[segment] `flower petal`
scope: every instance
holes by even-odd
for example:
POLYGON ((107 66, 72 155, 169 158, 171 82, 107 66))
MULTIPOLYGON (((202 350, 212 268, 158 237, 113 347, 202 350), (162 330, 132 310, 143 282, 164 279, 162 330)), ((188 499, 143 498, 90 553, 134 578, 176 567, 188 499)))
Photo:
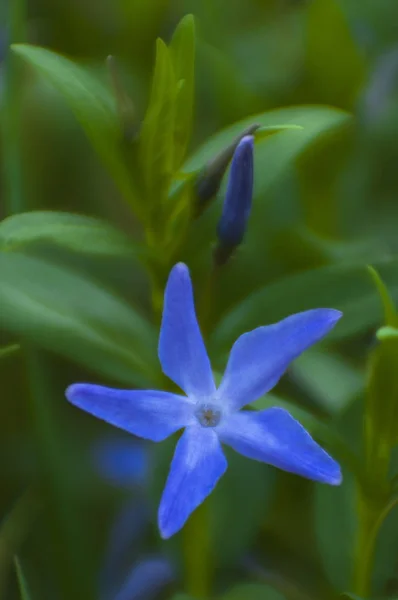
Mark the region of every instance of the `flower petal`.
POLYGON ((158 352, 163 372, 190 396, 201 397, 211 396, 216 391, 210 363, 196 317, 194 305, 192 286, 188 269, 185 264, 179 263, 173 267, 170 273, 165 293, 163 313, 158 352))
POLYGON ((194 425, 185 430, 177 445, 159 508, 159 528, 163 538, 167 539, 181 529, 190 515, 204 500, 211 492, 227 468, 227 462, 214 429, 194 425))
POLYGON ((257 412, 243 411, 230 415, 217 429, 220 440, 241 454, 249 458, 267 463, 281 469, 313 480, 332 485, 339 485, 342 480, 341 470, 337 462, 331 457, 315 442, 307 431, 284 409, 276 407, 257 412))
POLYGON ((66 392, 66 397, 72 404, 101 419, 117 427, 140 437, 157 442, 163 440, 176 431, 190 424, 194 418, 193 411, 193 405, 188 398, 162 391, 144 390, 122 390, 96 385, 82 383, 71 385, 66 392))
POLYGON ((309 347, 321 339, 331 330, 342 315, 340 311, 329 309, 315 309, 293 315, 275 324, 258 328, 239 337, 232 349, 224 376, 217 393, 219 397, 233 409, 238 409, 254 401, 274 387, 290 363, 309 347))
POLYGON ((93 447, 92 454, 94 466, 100 476, 115 486, 128 487, 132 487, 142 485, 146 482, 149 474, 149 464, 150 462, 149 451, 145 443, 130 436, 126 439, 117 437, 102 439, 97 442, 93 447))

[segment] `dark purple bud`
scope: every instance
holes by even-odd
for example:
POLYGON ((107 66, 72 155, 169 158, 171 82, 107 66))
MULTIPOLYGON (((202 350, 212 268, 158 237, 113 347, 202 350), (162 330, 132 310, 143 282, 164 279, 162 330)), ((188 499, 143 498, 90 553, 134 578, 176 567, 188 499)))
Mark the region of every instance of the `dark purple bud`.
POLYGON ((223 177, 234 154, 238 146, 243 138, 252 134, 261 126, 257 124, 253 124, 248 127, 214 158, 210 160, 199 175, 196 184, 196 194, 197 198, 196 213, 198 217, 208 205, 215 197, 219 190, 223 177))
POLYGON ((254 140, 253 136, 245 136, 240 142, 236 149, 232 160, 227 189, 223 207, 223 211, 217 227, 217 232, 220 250, 224 248, 231 251, 242 242, 246 229, 252 203, 253 185, 253 160, 254 140))

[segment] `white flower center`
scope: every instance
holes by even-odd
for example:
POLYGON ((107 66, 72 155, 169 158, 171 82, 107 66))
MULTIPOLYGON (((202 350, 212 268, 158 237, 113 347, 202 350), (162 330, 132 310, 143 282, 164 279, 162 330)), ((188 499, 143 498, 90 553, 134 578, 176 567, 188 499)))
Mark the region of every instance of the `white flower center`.
POLYGON ((195 411, 195 415, 198 421, 202 427, 214 427, 218 425, 221 419, 222 413, 218 405, 208 403, 204 403, 199 405, 195 411))

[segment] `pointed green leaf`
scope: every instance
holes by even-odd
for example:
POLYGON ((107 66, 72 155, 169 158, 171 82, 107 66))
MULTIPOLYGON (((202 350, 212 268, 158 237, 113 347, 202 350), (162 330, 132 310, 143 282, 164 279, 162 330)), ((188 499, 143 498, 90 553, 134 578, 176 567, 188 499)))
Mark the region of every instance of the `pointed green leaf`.
POLYGON ((383 306, 384 312, 384 316, 386 325, 393 327, 397 324, 397 318, 396 309, 388 290, 378 273, 372 266, 368 266, 368 270, 371 276, 378 291, 383 306))
POLYGON ((20 561, 16 555, 14 561, 20 595, 21 600, 31 600, 31 597, 25 575, 22 568, 20 561))
POLYGON ((174 170, 178 169, 185 157, 190 139, 192 126, 194 98, 195 64, 195 24, 193 15, 190 14, 185 16, 177 26, 170 44, 170 48, 176 79, 179 85, 176 100, 174 134, 174 170))
POLYGON ((0 253, 0 327, 47 349, 65 356, 94 370, 104 377, 109 377, 127 384, 153 385, 159 375, 156 352, 157 333, 149 322, 129 305, 96 283, 68 269, 53 265, 44 260, 16 253, 0 253))
POLYGON ((174 168, 174 140, 175 102, 177 87, 169 49, 161 39, 157 39, 156 48, 156 59, 150 98, 140 134, 140 152, 145 190, 150 203, 157 206, 161 205, 168 193, 174 168))
POLYGON ((106 222, 96 218, 67 213, 47 211, 34 211, 26 213, 21 213, 11 216, 0 222, 0 251, 7 251, 21 250, 25 247, 38 242, 48 242, 53 243, 75 252, 100 256, 123 257, 129 257, 136 256, 141 250, 123 233, 106 222))
POLYGON ((339 2, 335 0, 318 0, 308 4, 306 50, 306 63, 308 76, 318 95, 319 101, 345 108, 352 108, 365 77, 366 72, 364 59, 355 41, 339 2))
POLYGON ((135 210, 139 211, 138 201, 132 185, 130 174, 125 162, 122 150, 122 134, 114 100, 109 90, 105 87, 86 70, 65 57, 47 49, 26 44, 14 44, 12 48, 14 52, 35 68, 52 85, 59 91, 84 130, 92 145, 102 160, 126 200, 133 206, 135 210))
MULTIPOLYGON (((215 354, 227 350, 239 335, 256 327, 276 322, 291 314, 313 308, 326 307, 338 309, 343 312, 343 318, 327 336, 328 341, 349 337, 375 327, 381 319, 380 301, 367 273, 365 265, 335 265, 320 268, 292 275, 270 284, 251 294, 222 318, 214 332, 211 341, 215 354)), ((398 260, 392 260, 378 263, 377 268, 384 280, 391 290, 393 297, 398 297, 398 260)))

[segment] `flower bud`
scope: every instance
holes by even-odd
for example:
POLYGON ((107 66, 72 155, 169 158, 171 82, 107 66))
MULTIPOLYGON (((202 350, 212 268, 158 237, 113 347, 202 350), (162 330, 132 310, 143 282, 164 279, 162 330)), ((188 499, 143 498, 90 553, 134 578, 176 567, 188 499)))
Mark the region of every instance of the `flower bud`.
POLYGON ((254 140, 253 136, 245 136, 239 143, 235 151, 232 161, 226 194, 223 207, 223 211, 217 227, 217 234, 219 242, 219 255, 225 254, 226 250, 228 255, 242 242, 245 232, 251 208, 253 189, 253 158, 254 140))
POLYGON ((196 216, 199 216, 208 205, 215 197, 218 192, 221 185, 222 179, 237 148, 243 138, 252 134, 260 127, 258 124, 253 124, 248 127, 214 158, 210 160, 199 175, 196 184, 196 192, 197 200, 196 211, 196 216))

